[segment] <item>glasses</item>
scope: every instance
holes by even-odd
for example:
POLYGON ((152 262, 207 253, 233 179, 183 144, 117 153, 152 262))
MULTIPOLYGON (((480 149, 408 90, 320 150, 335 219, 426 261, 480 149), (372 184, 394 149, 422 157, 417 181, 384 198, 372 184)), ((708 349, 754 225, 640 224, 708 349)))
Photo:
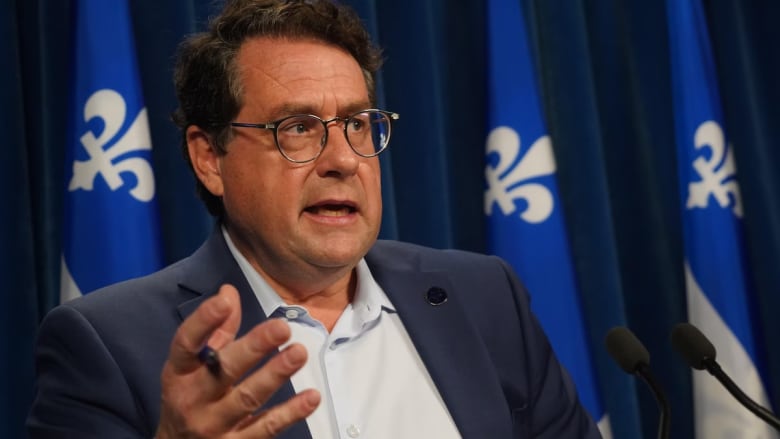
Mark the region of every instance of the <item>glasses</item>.
POLYGON ((348 144, 357 155, 366 158, 375 157, 387 148, 391 134, 392 122, 399 119, 399 114, 387 111, 375 109, 366 109, 344 117, 335 117, 331 119, 324 120, 317 116, 309 114, 291 115, 269 123, 259 124, 232 122, 230 126, 272 130, 277 148, 286 160, 296 163, 305 163, 313 161, 318 158, 327 143, 328 137, 328 124, 335 122, 344 122, 344 134, 348 144))

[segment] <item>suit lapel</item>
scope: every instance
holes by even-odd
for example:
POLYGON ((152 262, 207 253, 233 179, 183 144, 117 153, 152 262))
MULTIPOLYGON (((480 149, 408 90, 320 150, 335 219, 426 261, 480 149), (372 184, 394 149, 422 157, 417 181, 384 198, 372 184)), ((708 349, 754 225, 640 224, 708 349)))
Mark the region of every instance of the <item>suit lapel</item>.
MULTIPOLYGON (((231 284, 238 290, 240 298, 242 314, 241 322, 237 337, 242 336, 254 327, 267 319, 243 273, 230 252, 223 238, 220 227, 217 226, 210 237, 198 251, 192 255, 190 264, 184 269, 179 286, 197 294, 195 298, 181 303, 178 307, 179 316, 182 320, 187 318, 203 301, 214 295, 223 284, 231 284)), ((294 396, 295 392, 291 382, 287 381, 266 403, 262 409, 266 409, 285 402, 294 396)), ((276 437, 282 439, 311 439, 311 435, 305 422, 298 422, 276 437)), ((255 369, 260 367, 267 361, 267 357, 257 365, 255 369)))
POLYGON ((179 286, 196 294, 195 298, 180 304, 178 308, 182 320, 188 317, 203 301, 216 294, 219 288, 225 284, 231 284, 239 291, 242 313, 241 323, 238 334, 240 336, 267 318, 258 303, 256 298, 240 268, 235 261, 222 236, 221 228, 217 226, 210 237, 201 248, 192 255, 187 266, 182 271, 179 286))
POLYGON ((477 332, 471 324, 459 296, 476 292, 462 291, 451 284, 445 273, 420 271, 407 257, 405 264, 384 264, 388 259, 376 256, 376 247, 367 258, 372 274, 394 305, 410 337, 445 403, 463 438, 470 439, 511 437, 512 427, 502 388, 488 353, 477 332), (436 305, 429 304, 428 291, 436 287, 445 290, 447 297, 446 302, 436 305))

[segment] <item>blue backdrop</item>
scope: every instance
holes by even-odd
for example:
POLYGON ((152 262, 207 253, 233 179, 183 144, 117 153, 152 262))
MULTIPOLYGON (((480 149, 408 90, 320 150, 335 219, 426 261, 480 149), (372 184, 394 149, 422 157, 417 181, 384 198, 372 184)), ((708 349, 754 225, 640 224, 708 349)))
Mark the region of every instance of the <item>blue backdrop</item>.
MULTIPOLYGON (((666 11, 664 2, 609 2, 593 0, 529 0, 522 3, 541 104, 557 165, 557 179, 596 379, 616 438, 654 438, 658 411, 648 390, 631 382, 605 355, 602 338, 620 315, 652 352, 652 365, 673 401, 672 437, 693 437, 690 373, 668 345, 671 326, 686 319, 683 250, 666 11)), ((386 64, 379 83, 382 106, 402 114, 389 152, 382 159, 386 211, 381 235, 438 247, 451 247, 484 252, 487 248, 484 207, 487 118, 487 17, 485 0, 352 0, 385 52, 386 64)), ((24 437, 22 425, 32 394, 32 345, 37 324, 58 299, 62 241, 64 175, 74 50, 74 0, 0 0, 0 124, 6 155, 0 163, 0 181, 9 201, 0 211, 2 312, 0 411, 5 418, 0 427, 0 437, 24 437)), ((750 2, 703 1, 719 83, 724 127, 733 144, 743 198, 747 272, 756 289, 756 328, 768 373, 767 389, 774 407, 780 407, 780 321, 775 315, 780 306, 780 157, 780 60, 775 49, 780 41, 780 4, 766 0, 750 2)), ((211 0, 133 0, 130 5, 143 96, 148 112, 165 262, 177 260, 194 250, 210 230, 211 220, 194 195, 194 183, 180 156, 178 134, 168 116, 176 106, 171 81, 172 56, 182 36, 201 28, 214 7, 211 0)))

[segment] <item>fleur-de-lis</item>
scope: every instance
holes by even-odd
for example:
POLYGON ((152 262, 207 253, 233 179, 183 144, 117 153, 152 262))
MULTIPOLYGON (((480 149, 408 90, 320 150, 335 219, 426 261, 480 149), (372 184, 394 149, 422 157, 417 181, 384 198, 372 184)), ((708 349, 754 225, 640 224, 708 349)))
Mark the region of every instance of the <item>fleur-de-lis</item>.
POLYGON ((120 173, 127 172, 134 174, 136 178, 136 184, 129 192, 136 199, 143 202, 148 202, 154 197, 155 189, 154 177, 151 166, 147 159, 142 157, 133 157, 117 160, 122 155, 134 151, 151 150, 151 145, 146 108, 142 109, 123 136, 110 145, 123 124, 126 116, 126 104, 122 96, 114 90, 102 89, 92 94, 85 104, 84 111, 84 119, 87 123, 94 118, 101 118, 104 123, 104 128, 97 138, 91 130, 81 136, 80 141, 90 157, 87 161, 73 161, 73 175, 69 183, 68 190, 73 191, 80 189, 89 191, 93 190, 94 181, 99 173, 113 192, 125 184, 120 173), (109 148, 103 149, 108 144, 109 148))
POLYGON ((731 144, 727 150, 723 130, 715 121, 706 121, 697 128, 694 137, 694 145, 696 149, 709 148, 711 153, 708 160, 703 156, 698 157, 691 163, 701 179, 700 181, 690 182, 688 187, 689 191, 686 207, 690 209, 697 208, 707 208, 711 194, 722 208, 726 208, 733 204, 732 209, 733 213, 739 218, 743 216, 741 197, 739 186, 736 180, 736 167, 731 144))
POLYGON ((527 200, 527 208, 518 215, 524 220, 530 223, 539 223, 544 221, 551 215, 554 205, 553 196, 547 187, 538 183, 522 183, 529 179, 553 174, 556 169, 550 138, 546 136, 541 137, 533 143, 521 160, 517 161, 520 151, 520 137, 513 128, 502 126, 492 130, 487 139, 487 155, 497 153, 499 160, 495 167, 487 166, 485 172, 488 185, 485 195, 485 215, 492 215, 492 207, 495 202, 506 217, 516 211, 515 200, 522 199, 527 200))

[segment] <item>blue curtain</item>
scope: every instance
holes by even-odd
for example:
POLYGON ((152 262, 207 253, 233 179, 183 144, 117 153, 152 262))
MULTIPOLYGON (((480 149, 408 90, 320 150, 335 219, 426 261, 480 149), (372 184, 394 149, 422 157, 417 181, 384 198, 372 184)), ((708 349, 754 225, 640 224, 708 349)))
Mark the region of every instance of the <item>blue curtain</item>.
MULTIPOLYGON (((598 381, 615 437, 654 438, 658 412, 650 393, 613 365, 602 348, 604 335, 613 324, 628 324, 651 351, 651 364, 673 402, 672 437, 693 437, 690 373, 667 342, 671 325, 686 319, 681 222, 675 152, 665 2, 607 2, 599 0, 530 0, 523 3, 540 96, 558 167, 558 183, 598 381)), ((434 246, 486 251, 483 210, 486 125, 486 17, 484 0, 351 0, 384 50, 386 65, 380 77, 382 106, 402 114, 389 154, 382 158, 385 204, 382 236, 434 246)), ((0 121, 6 154, 0 164, 0 181, 10 201, 0 212, 3 325, 0 399, 1 437, 24 437, 23 422, 32 393, 32 347, 36 324, 57 301, 61 247, 63 168, 72 50, 72 1, 0 0, 0 98, 0 121)), ((744 201, 748 270, 759 297, 759 341, 765 348, 769 393, 774 407, 780 407, 780 320, 773 315, 780 307, 780 133, 780 62, 775 49, 780 41, 780 6, 766 0, 743 2, 712 0, 703 2, 720 83, 725 128, 733 141, 744 201)), ((212 0, 130 1, 144 99, 148 109, 166 263, 191 253, 208 233, 212 222, 194 194, 194 183, 181 158, 178 134, 169 117, 176 104, 170 78, 173 53, 182 36, 201 28, 215 7, 212 0)))
POLYGON ((13 14, 14 10, 6 3, 0 3, 0 59, 7 60, 6 68, 0 69, 0 83, 5 84, 0 90, 0 100, 3 104, 3 109, 0 113, 0 128, 6 143, 5 159, 0 162, 0 185, 7 190, 8 202, 0 211, 0 240, 2 247, 0 254, 0 265, 4 282, 0 312, 3 334, 0 338, 0 373, 3 377, 0 386, 0 410, 8 417, 0 426, 0 434, 4 437, 16 437, 20 435, 19 420, 24 414, 25 406, 31 402, 30 385, 32 381, 31 341, 34 336, 38 311, 37 302, 41 289, 36 280, 36 249, 34 237, 33 208, 33 189, 30 183, 33 172, 25 145, 28 141, 25 130, 22 68, 18 34, 19 26, 13 14))

